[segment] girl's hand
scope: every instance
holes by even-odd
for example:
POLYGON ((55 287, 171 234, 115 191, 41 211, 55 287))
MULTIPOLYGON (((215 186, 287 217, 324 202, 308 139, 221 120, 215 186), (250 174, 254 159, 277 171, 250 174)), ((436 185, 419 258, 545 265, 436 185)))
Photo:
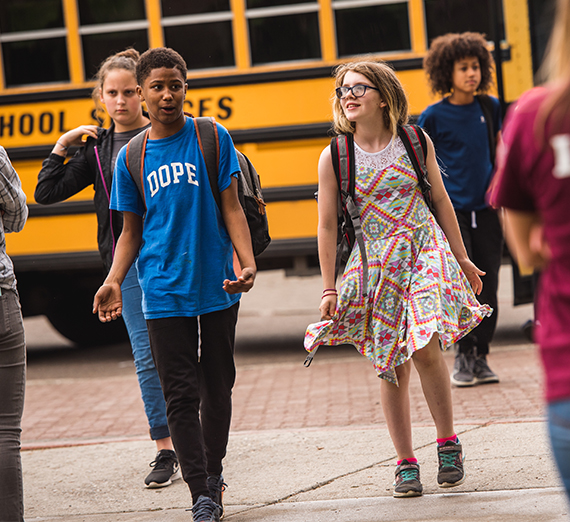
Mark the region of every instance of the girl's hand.
POLYGON ((94 298, 92 313, 98 314, 100 322, 109 322, 122 316, 122 298, 121 287, 116 283, 104 283, 97 292, 94 298))
POLYGON ((472 288, 475 294, 478 295, 481 293, 483 286, 480 276, 484 276, 486 273, 475 266, 473 262, 467 258, 459 263, 472 288))
POLYGON ((97 125, 82 125, 65 133, 57 140, 59 144, 65 147, 78 146, 82 146, 84 143, 83 136, 87 135, 96 139, 97 137, 97 125))
POLYGON ((337 297, 336 295, 328 295, 323 297, 320 304, 319 309, 321 313, 321 319, 322 321, 331 319, 335 313, 336 309, 337 297))

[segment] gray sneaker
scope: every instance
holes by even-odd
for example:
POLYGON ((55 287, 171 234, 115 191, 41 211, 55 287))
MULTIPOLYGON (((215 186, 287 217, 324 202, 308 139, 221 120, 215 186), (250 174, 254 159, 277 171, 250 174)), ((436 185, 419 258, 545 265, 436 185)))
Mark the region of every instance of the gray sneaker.
POLYGON ((447 441, 444 445, 437 448, 439 465, 437 480, 439 487, 445 488, 457 486, 464 482, 465 478, 464 465, 464 455, 461 444, 458 439, 457 444, 452 441, 447 441))
POLYGON ((420 480, 420 475, 419 464, 411 463, 404 459, 399 466, 397 466, 395 473, 394 489, 393 496, 397 498, 421 496, 423 492, 423 487, 420 480))
POLYGON ((220 511, 219 507, 211 498, 201 495, 191 509, 193 516, 193 522, 220 522, 220 511))
POLYGON ((481 384, 498 383, 499 379, 497 375, 490 369, 484 355, 476 358, 474 363, 473 372, 475 378, 476 384, 481 384))
POLYGON ((456 354, 454 368, 451 377, 451 383, 458 387, 467 387, 475 385, 477 382, 474 373, 473 373, 475 361, 475 356, 459 352, 456 354))
POLYGON ((224 514, 223 499, 223 494, 228 484, 225 483, 222 475, 213 475, 207 477, 207 483, 210 496, 219 507, 220 509, 220 520, 223 519, 224 514))

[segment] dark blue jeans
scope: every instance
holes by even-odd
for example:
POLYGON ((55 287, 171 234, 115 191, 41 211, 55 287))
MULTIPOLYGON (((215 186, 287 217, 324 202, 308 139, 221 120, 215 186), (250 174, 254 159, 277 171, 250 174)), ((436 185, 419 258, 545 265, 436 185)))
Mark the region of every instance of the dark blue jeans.
POLYGON ((3 522, 22 522, 24 518, 22 473, 20 451, 21 421, 24 404, 26 361, 25 341, 22 317, 18 295, 15 291, 2 289, 0 299, 0 517, 3 522))
POLYGON ((235 330, 239 306, 239 302, 229 308, 195 317, 174 317, 147 320, 152 352, 161 382, 166 402, 168 422, 175 450, 179 460, 184 480, 189 486, 194 502, 202 495, 209 496, 207 485, 207 476, 221 474, 228 441, 232 407, 231 397, 236 375, 234 356, 235 330))

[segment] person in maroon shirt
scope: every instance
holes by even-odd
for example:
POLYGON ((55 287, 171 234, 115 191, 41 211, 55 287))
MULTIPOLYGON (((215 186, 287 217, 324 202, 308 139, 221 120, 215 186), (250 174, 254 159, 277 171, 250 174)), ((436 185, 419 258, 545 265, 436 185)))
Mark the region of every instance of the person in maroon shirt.
POLYGON ((558 0, 556 21, 547 57, 543 67, 548 83, 529 91, 509 110, 503 132, 504 142, 498 156, 498 171, 489 195, 492 205, 505 208, 505 228, 510 248, 523 270, 540 269, 541 273, 536 301, 537 326, 536 335, 545 372, 545 392, 548 405, 548 423, 553 452, 567 492, 570 498, 570 328, 570 189, 570 60, 570 34, 565 30, 570 24, 570 0, 558 0))

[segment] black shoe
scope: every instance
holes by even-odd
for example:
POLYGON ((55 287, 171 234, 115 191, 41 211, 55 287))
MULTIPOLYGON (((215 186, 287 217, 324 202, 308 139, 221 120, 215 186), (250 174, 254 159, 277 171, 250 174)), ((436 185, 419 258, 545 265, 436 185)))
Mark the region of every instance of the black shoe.
POLYGON ((211 498, 201 495, 193 506, 192 508, 193 520, 195 522, 220 522, 220 508, 211 498))
POLYGON ((465 478, 464 465, 464 456, 461 444, 458 439, 456 443, 450 440, 443 445, 437 448, 438 454, 439 466, 437 480, 440 487, 453 487, 459 485, 464 482, 465 478))
POLYGON ((228 484, 225 483, 222 475, 213 475, 207 477, 207 483, 210 496, 213 500, 220 508, 220 521, 224 515, 223 498, 223 494, 228 484))
POLYGON ((475 385, 477 381, 473 372, 475 360, 475 356, 465 353, 459 352, 456 354, 454 368, 451 377, 451 383, 458 387, 466 387, 475 385))
POLYGON ((423 492, 423 487, 420 480, 420 471, 419 464, 411 463, 404 459, 396 468, 394 486, 395 486, 393 496, 397 498, 421 496, 423 492))
POLYGON ((150 474, 146 477, 145 482, 146 487, 151 488, 159 488, 169 486, 173 481, 182 478, 178 460, 174 451, 165 449, 158 452, 154 461, 149 464, 153 469, 150 474))
POLYGON ((474 363, 473 372, 475 378, 476 384, 483 384, 498 383, 499 379, 497 375, 490 369, 484 355, 476 358, 474 363))

